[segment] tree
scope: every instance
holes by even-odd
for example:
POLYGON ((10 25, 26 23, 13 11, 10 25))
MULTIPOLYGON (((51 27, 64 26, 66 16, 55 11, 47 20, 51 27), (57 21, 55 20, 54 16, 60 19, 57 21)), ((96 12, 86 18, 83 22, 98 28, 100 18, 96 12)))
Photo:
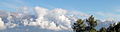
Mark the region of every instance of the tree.
POLYGON ((94 18, 92 14, 90 17, 86 19, 87 25, 83 22, 86 22, 81 19, 79 19, 76 21, 77 22, 73 24, 72 27, 73 31, 78 32, 120 32, 120 23, 119 21, 116 25, 116 23, 112 24, 111 23, 107 29, 104 27, 103 27, 98 31, 94 28, 97 26, 97 22, 94 18))
POLYGON ((94 19, 93 15, 91 15, 87 20, 86 18, 86 22, 87 22, 89 26, 87 27, 91 27, 88 29, 91 29, 87 31, 91 31, 92 30, 93 31, 94 29, 94 32, 97 32, 95 28, 93 28, 97 26, 97 20, 94 19))
POLYGON ((114 26, 113 28, 114 28, 116 32, 119 32, 120 26, 120 22, 118 22, 117 25, 114 26))
POLYGON ((115 22, 114 24, 109 24, 111 25, 107 28, 107 32, 119 32, 120 26, 120 21, 116 26, 115 22))
POLYGON ((77 22, 77 24, 83 24, 83 20, 82 19, 78 19, 77 22))
POLYGON ((97 32, 95 28, 94 28, 97 24, 96 20, 94 18, 92 14, 86 21, 87 22, 88 22, 89 27, 88 25, 87 27, 84 23, 85 21, 81 20, 83 19, 79 19, 76 21, 77 22, 72 25, 73 27, 72 26, 73 31, 78 32, 97 32))
POLYGON ((107 32, 106 28, 104 27, 102 27, 99 32, 107 32))
POLYGON ((112 31, 114 26, 112 25, 114 24, 110 24, 108 28, 107 27, 107 32, 111 32, 112 31))
POLYGON ((120 32, 120 28, 116 31, 120 32))
POLYGON ((88 24, 92 27, 98 26, 97 25, 97 20, 94 19, 93 15, 91 15, 87 20, 86 18, 86 22, 88 22, 88 24))
POLYGON ((77 22, 72 25, 73 26, 72 29, 76 32, 84 32, 85 30, 85 24, 83 24, 83 20, 81 19, 79 19, 76 21, 77 22))
POLYGON ((89 32, 97 32, 96 29, 92 28, 89 32))

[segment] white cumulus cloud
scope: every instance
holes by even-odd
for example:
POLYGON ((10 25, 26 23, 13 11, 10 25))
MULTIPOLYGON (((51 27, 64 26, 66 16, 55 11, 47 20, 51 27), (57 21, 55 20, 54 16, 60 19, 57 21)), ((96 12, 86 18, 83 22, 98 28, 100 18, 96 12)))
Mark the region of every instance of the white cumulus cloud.
POLYGON ((0 30, 3 29, 7 28, 6 27, 4 23, 0 17, 0 30))

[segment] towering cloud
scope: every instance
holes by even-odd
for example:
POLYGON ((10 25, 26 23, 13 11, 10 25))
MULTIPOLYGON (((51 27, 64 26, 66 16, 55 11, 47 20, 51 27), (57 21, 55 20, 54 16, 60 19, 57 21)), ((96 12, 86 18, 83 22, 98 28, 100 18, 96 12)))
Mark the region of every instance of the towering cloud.
POLYGON ((63 29, 68 30, 72 27, 70 27, 71 23, 71 20, 68 19, 68 16, 67 18, 65 14, 67 13, 66 10, 57 8, 58 9, 56 9, 49 11, 47 11, 49 10, 41 7, 35 7, 35 11, 37 12, 38 18, 37 17, 36 22, 30 22, 30 24, 28 25, 39 26, 44 29, 49 29, 58 31, 56 30, 63 30, 63 29))

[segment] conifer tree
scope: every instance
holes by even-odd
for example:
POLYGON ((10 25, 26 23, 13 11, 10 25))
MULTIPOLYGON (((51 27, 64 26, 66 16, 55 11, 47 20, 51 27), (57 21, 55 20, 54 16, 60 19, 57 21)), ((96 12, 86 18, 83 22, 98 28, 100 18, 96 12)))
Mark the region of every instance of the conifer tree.
POLYGON ((92 14, 87 20, 86 18, 86 22, 88 22, 89 27, 88 25, 87 27, 84 23, 85 21, 81 20, 83 19, 79 19, 76 21, 77 22, 72 25, 72 27, 73 31, 78 32, 97 32, 95 28, 94 28, 97 24, 96 20, 94 18, 92 14))
POLYGON ((110 24, 108 28, 107 29, 104 27, 103 27, 98 31, 94 28, 97 26, 97 22, 94 18, 92 14, 87 20, 86 18, 86 21, 88 25, 87 26, 83 23, 86 22, 81 19, 79 19, 76 21, 77 22, 73 24, 72 27, 73 31, 78 32, 120 32, 120 22, 116 23, 118 24, 113 23, 115 24, 110 24))
POLYGON ((78 19, 76 22, 75 24, 74 22, 72 29, 76 32, 84 32, 85 30, 85 24, 83 24, 83 20, 82 19, 78 19))
POLYGON ((91 15, 87 20, 86 18, 86 22, 88 22, 88 24, 92 27, 98 26, 97 25, 97 20, 94 19, 93 15, 91 15))
POLYGON ((91 30, 87 30, 91 32, 92 29, 92 32, 95 31, 93 32, 97 32, 95 28, 93 28, 97 26, 97 20, 94 19, 93 15, 91 15, 87 20, 86 18, 86 23, 87 21, 89 26, 87 27, 91 27, 89 29, 91 30))
POLYGON ((102 27, 99 32, 107 32, 106 28, 104 27, 102 27))

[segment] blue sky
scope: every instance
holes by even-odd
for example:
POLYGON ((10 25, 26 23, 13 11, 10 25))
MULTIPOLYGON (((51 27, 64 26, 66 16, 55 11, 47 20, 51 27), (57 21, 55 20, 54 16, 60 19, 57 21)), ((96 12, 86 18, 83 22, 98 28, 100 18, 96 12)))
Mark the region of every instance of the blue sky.
POLYGON ((15 11, 16 8, 25 6, 29 7, 33 7, 31 8, 38 6, 44 7, 49 9, 60 8, 65 9, 71 11, 78 11, 88 14, 93 15, 97 18, 101 19, 108 18, 112 18, 118 20, 120 19, 120 0, 0 0, 0 10, 13 11, 15 11))

